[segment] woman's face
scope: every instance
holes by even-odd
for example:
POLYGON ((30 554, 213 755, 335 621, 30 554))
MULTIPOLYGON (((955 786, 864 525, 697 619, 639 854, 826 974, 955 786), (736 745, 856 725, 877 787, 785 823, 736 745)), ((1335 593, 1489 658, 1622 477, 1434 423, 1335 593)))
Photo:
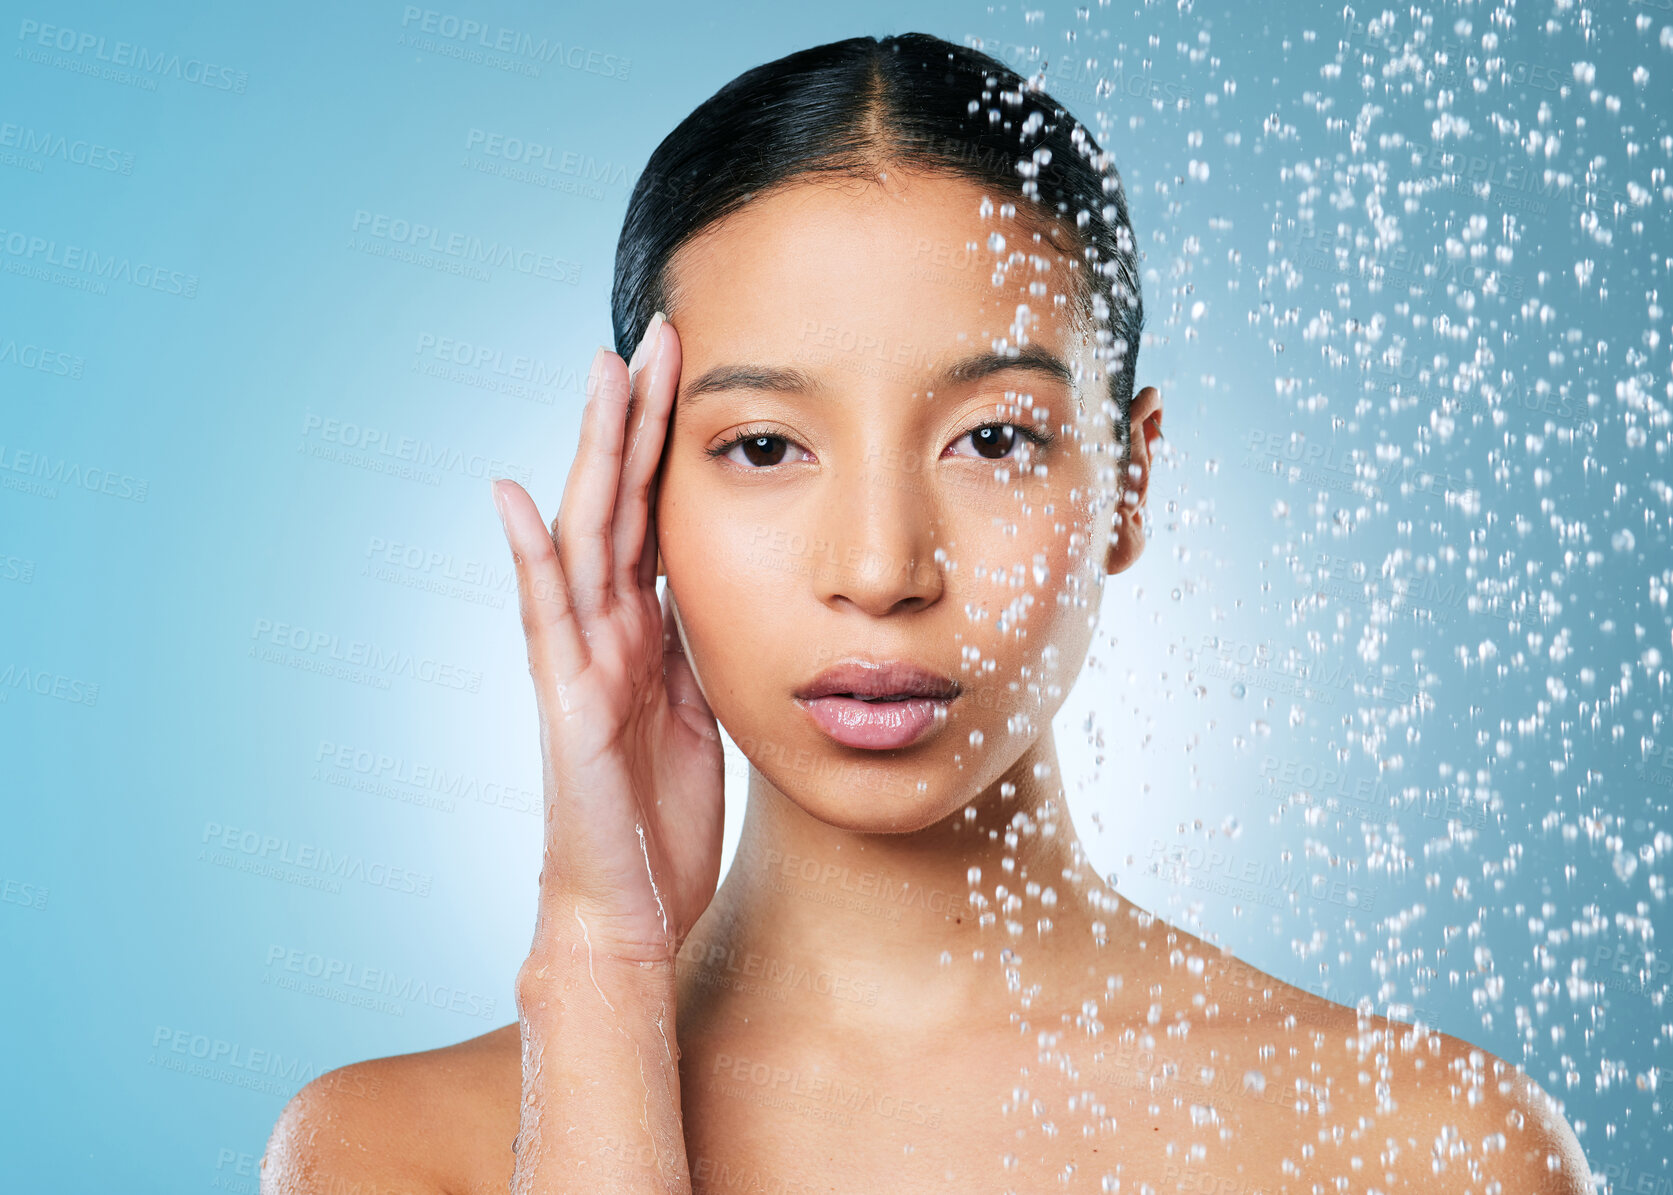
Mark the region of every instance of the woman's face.
POLYGON ((683 246, 670 264, 668 315, 682 343, 681 379, 657 499, 657 540, 691 663, 716 717, 768 782, 822 822, 857 831, 912 831, 942 820, 998 781, 1043 733, 1085 659, 1103 575, 1132 563, 1138 545, 1114 543, 1118 450, 1092 331, 1076 324, 1072 261, 974 183, 887 170, 880 183, 817 181, 766 194, 683 246), (906 662, 958 684, 950 700, 881 703, 798 697, 829 668, 844 661, 906 662), (852 746, 910 735, 907 746, 852 746))

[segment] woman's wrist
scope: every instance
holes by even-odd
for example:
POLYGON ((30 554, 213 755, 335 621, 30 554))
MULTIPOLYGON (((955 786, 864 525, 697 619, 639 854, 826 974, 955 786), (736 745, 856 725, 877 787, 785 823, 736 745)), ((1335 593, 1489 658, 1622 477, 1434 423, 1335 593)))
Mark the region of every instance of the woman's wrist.
POLYGON ((683 1138, 675 1013, 677 1000, 673 960, 624 957, 578 929, 540 935, 516 976, 516 995, 523 1046, 523 1090, 515 1191, 569 1190, 688 1193, 691 1189, 683 1138))
POLYGON ((578 1012, 592 1004, 602 1011, 626 1010, 640 1005, 666 1005, 665 1018, 671 1021, 676 977, 675 952, 653 943, 625 942, 591 932, 584 917, 552 917, 552 932, 542 934, 518 970, 514 989, 520 1012, 559 1002, 578 1012))
POLYGON ((577 944, 597 961, 636 962, 653 964, 672 963, 678 951, 681 934, 664 918, 649 922, 643 915, 607 908, 564 889, 543 888, 539 895, 535 941, 530 954, 538 953, 554 944, 577 944))

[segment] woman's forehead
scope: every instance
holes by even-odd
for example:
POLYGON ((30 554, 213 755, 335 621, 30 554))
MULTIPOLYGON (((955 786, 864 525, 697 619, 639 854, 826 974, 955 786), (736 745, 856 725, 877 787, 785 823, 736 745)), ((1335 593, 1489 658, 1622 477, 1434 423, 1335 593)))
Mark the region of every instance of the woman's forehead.
POLYGON ((846 361, 855 366, 916 372, 926 364, 1034 344, 1060 357, 1082 375, 1094 367, 1091 330, 1081 324, 1078 263, 998 197, 970 179, 895 175, 881 184, 850 180, 796 183, 759 197, 684 244, 671 258, 665 280, 668 316, 681 333, 686 369, 700 368, 706 358, 731 360, 745 349, 789 359, 846 361))

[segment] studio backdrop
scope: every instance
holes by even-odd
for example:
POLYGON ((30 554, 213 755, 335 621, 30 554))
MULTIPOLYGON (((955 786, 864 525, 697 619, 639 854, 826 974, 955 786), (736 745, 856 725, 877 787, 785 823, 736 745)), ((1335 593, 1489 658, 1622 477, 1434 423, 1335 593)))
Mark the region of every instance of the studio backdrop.
MULTIPOLYGON (((1459 1035, 1523 1066, 1565 1105, 1594 1170, 1621 1191, 1673 1190, 1661 1067, 1669 1061, 1670 621, 1673 8, 1664 0, 1366 7, 1314 1, 1003 6, 971 2, 543 4, 6 4, 0 99, 0 984, 6 1080, 0 1104, 0 1185, 16 1191, 254 1192, 266 1134, 308 1079, 352 1061, 454 1043, 515 1020, 511 981, 529 947, 541 842, 541 763, 513 569, 489 494, 490 478, 518 479, 551 517, 575 450, 589 360, 612 337, 608 293, 626 201, 650 152, 681 116, 746 67, 840 37, 921 30, 986 50, 1047 90, 1096 131, 1127 185, 1149 318, 1137 381, 1164 391, 1166 444, 1150 487, 1147 553, 1107 585, 1093 655, 1056 722, 1075 821, 1098 870, 1134 901, 1314 993, 1459 1035)), ((728 866, 742 813, 743 755, 728 741, 728 866)), ((911 346, 841 344, 842 328, 807 328, 808 343, 893 359, 911 346)))

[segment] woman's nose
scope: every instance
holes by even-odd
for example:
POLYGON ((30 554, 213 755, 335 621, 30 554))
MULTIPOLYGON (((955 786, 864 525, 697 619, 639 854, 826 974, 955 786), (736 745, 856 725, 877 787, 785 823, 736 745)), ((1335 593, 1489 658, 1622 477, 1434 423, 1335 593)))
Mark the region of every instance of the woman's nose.
POLYGON ((823 503, 824 540, 833 546, 832 559, 813 573, 819 599, 828 605, 850 605, 876 617, 928 607, 942 597, 945 587, 942 565, 936 558, 941 522, 939 503, 925 475, 888 464, 876 467, 858 466, 833 481, 833 491, 823 503))

